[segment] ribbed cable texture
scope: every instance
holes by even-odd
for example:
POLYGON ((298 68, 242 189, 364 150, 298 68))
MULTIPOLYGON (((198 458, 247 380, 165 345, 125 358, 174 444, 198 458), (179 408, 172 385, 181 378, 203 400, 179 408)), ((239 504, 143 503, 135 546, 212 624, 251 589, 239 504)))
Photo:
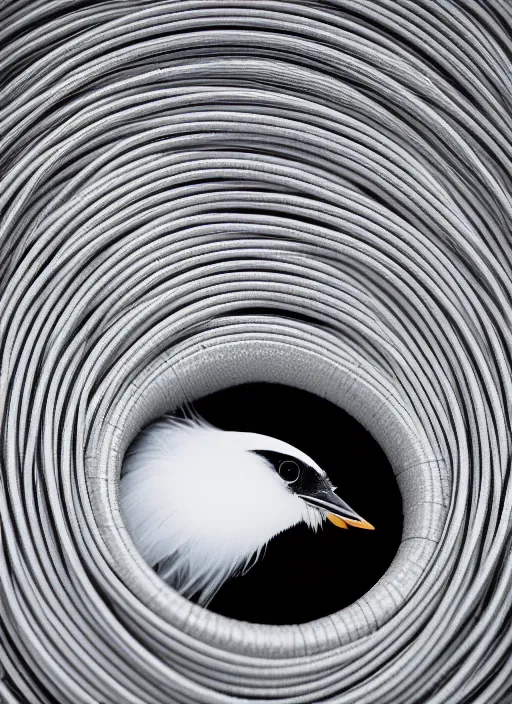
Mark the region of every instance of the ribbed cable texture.
POLYGON ((2 175, 0 261, 1 282, 0 700, 8 704, 135 704, 273 702, 292 704, 506 704, 512 701, 511 431, 512 5, 508 0, 195 0, 139 1, 7 0, 0 10, 2 175), (404 535, 397 558, 377 585, 354 605, 313 623, 283 627, 239 623, 193 605, 163 585, 136 552, 122 524, 116 493, 123 452, 143 424, 184 401, 232 384, 258 380, 292 384, 331 399, 353 413, 377 438, 391 459, 404 500, 404 535))

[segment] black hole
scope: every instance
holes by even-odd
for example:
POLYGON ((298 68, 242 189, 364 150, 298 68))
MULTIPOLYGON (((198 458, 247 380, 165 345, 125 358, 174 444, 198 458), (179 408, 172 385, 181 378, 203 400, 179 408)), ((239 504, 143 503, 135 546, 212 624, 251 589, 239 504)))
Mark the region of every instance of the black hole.
POLYGON ((283 385, 258 383, 229 388, 194 402, 195 409, 207 420, 222 429, 256 432, 276 437, 290 443, 312 457, 328 474, 343 499, 375 527, 374 531, 351 528, 344 530, 328 523, 316 534, 303 525, 288 530, 271 541, 263 558, 246 575, 231 579, 224 585, 209 606, 211 610, 226 616, 255 623, 280 624, 303 623, 332 613, 354 602, 375 584, 391 564, 400 543, 402 528, 402 506, 400 493, 391 468, 383 452, 367 431, 353 418, 331 403, 312 394, 283 385))

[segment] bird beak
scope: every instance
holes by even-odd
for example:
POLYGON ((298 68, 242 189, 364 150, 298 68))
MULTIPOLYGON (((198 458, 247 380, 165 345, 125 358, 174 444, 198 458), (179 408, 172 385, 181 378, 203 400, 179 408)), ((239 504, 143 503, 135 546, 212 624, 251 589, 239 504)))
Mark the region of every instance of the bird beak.
POLYGON ((327 511, 327 519, 335 525, 345 529, 349 526, 370 530, 374 530, 374 527, 346 504, 330 487, 323 486, 313 493, 306 495, 299 495, 302 499, 311 505, 327 511))

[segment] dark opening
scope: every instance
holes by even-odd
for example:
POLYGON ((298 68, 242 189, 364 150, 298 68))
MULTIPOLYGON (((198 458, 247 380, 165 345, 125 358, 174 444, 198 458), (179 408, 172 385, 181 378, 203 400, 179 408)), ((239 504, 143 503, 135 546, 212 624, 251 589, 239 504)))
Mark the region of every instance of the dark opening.
POLYGON ((268 546, 265 556, 245 575, 231 579, 224 585, 209 606, 210 610, 239 620, 276 625, 302 623, 330 614, 352 603, 370 589, 386 571, 396 554, 402 535, 402 505, 400 493, 390 465, 380 447, 371 436, 354 418, 326 400, 298 389, 276 384, 253 383, 230 388, 195 401, 193 406, 206 420, 222 429, 262 433, 286 441, 309 455, 326 471, 341 497, 375 527, 374 531, 338 528, 327 521, 316 535, 304 525, 297 526, 274 538, 268 546))

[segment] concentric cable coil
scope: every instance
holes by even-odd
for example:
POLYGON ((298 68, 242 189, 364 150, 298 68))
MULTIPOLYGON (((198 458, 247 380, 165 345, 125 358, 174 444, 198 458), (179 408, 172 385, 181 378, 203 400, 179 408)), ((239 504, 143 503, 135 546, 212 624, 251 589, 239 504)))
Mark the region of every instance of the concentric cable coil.
POLYGON ((9 2, 1 9, 2 171, 0 262, 1 281, 0 700, 10 704, 135 704, 271 702, 286 704, 505 704, 512 701, 511 433, 512 7, 504 0, 326 0, 295 2, 285 0, 47 1, 9 2), (391 461, 404 500, 404 535, 395 561, 377 584, 352 606, 315 622, 285 627, 240 623, 200 608, 167 588, 138 555, 123 525, 116 496, 123 453, 142 426, 180 404, 228 386, 251 381, 279 382, 306 389, 344 407, 372 432, 391 461))

